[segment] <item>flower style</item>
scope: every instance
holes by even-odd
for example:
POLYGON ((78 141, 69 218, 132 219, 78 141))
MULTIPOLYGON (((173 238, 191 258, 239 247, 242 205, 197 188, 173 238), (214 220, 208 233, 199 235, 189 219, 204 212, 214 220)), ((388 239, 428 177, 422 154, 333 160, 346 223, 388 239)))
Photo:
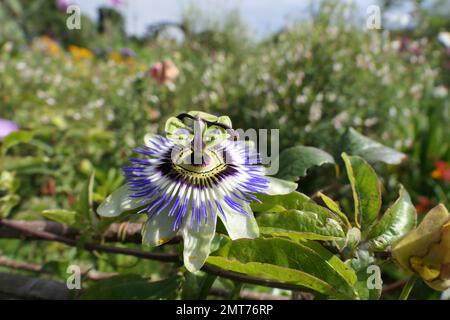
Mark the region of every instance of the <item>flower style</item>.
POLYGON ((179 73, 179 70, 171 60, 165 60, 162 62, 156 62, 152 67, 150 70, 150 76, 161 84, 167 84, 172 83, 179 73))
POLYGON ((6 136, 15 131, 18 131, 19 129, 19 125, 16 123, 12 121, 0 118, 0 141, 2 141, 6 136))
POLYGON ((450 182, 450 165, 447 163, 443 161, 436 161, 435 164, 435 169, 431 174, 432 178, 437 180, 441 180, 446 182, 450 182))
POLYGON ((420 275, 427 285, 436 290, 442 291, 450 287, 450 216, 446 208, 442 204, 429 211, 418 227, 409 233, 397 243, 393 247, 392 256, 397 263, 404 268, 420 275))
POLYGON ((231 239, 248 238, 255 238, 259 236, 259 229, 250 207, 251 201, 259 201, 255 195, 259 193, 274 194, 284 194, 294 191, 298 185, 294 183, 265 176, 258 155, 250 143, 235 140, 230 119, 225 116, 217 117, 203 112, 193 111, 169 119, 165 125, 166 136, 153 136, 145 138, 145 145, 134 150, 142 157, 130 159, 132 165, 122 169, 129 182, 117 190, 102 203, 97 211, 99 215, 109 217, 116 216, 124 211, 136 209, 138 213, 146 213, 149 217, 142 230, 143 243, 152 246, 162 245, 180 232, 184 242, 184 264, 189 271, 194 272, 202 267, 210 252, 210 247, 215 233, 217 216, 221 219, 231 239))

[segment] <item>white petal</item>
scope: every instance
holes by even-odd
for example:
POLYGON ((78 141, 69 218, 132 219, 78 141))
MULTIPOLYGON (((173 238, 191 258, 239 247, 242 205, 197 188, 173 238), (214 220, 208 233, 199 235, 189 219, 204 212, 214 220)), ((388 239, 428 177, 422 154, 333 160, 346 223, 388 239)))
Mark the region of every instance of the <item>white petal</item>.
POLYGON ((175 236, 177 232, 173 230, 174 219, 175 215, 169 217, 168 213, 171 207, 170 205, 165 209, 158 215, 154 215, 150 218, 147 221, 144 225, 141 232, 142 236, 142 243, 151 246, 158 246, 164 244, 175 236))
POLYGON ((117 216, 126 211, 134 209, 144 205, 140 202, 143 198, 131 198, 130 193, 128 189, 128 185, 123 185, 116 190, 104 200, 98 208, 97 212, 100 216, 109 217, 113 217, 117 216))
POLYGON ((234 240, 244 238, 253 239, 259 237, 259 229, 250 207, 248 203, 240 202, 249 215, 245 215, 237 212, 224 203, 222 207, 226 217, 226 221, 219 213, 219 216, 225 227, 231 239, 234 240))
POLYGON ((185 217, 182 228, 182 234, 184 241, 184 248, 183 255, 185 267, 191 272, 195 272, 201 269, 210 253, 210 249, 211 243, 215 234, 216 224, 216 216, 214 217, 208 216, 208 219, 206 223, 201 219, 199 231, 197 233, 197 224, 193 225, 190 229, 190 218, 193 210, 185 217))
POLYGON ((278 195, 287 194, 296 190, 298 186, 297 183, 272 177, 266 176, 265 178, 269 181, 269 185, 267 190, 265 192, 269 195, 278 195))

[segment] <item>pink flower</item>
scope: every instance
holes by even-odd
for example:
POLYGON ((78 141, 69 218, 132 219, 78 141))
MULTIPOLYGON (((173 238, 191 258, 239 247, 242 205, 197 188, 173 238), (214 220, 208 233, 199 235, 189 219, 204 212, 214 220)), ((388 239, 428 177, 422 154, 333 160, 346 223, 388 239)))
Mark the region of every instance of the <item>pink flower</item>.
POLYGON ((2 141, 6 136, 15 131, 18 131, 19 129, 19 125, 16 123, 12 121, 0 118, 0 141, 2 141))
POLYGON ((69 0, 57 0, 56 3, 58 9, 62 11, 67 11, 67 8, 71 5, 71 1, 69 0))
POLYGON ((111 5, 116 7, 122 5, 124 2, 124 0, 110 0, 110 3, 111 5))
POLYGON ((178 76, 179 72, 178 68, 175 66, 171 60, 164 60, 163 62, 157 61, 152 67, 149 72, 151 77, 155 80, 159 82, 161 84, 168 84, 172 82, 178 76))

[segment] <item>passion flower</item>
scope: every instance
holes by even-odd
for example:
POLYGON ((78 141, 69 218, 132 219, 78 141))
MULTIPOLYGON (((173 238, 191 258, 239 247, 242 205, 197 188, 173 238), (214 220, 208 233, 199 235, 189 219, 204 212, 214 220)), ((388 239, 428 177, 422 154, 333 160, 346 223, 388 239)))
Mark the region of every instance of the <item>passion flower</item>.
POLYGON ((200 269, 210 253, 210 246, 215 233, 217 217, 221 219, 231 239, 248 238, 255 238, 259 236, 259 229, 250 207, 251 201, 258 201, 256 193, 283 194, 295 191, 297 184, 265 176, 259 155, 251 144, 237 140, 229 118, 224 116, 218 117, 203 112, 193 111, 169 119, 165 125, 166 136, 148 136, 143 146, 134 150, 139 156, 130 159, 131 165, 123 168, 127 183, 112 194, 101 204, 97 211, 99 215, 109 217, 116 216, 125 211, 136 209, 138 213, 146 214, 148 218, 142 229, 142 239, 144 244, 155 246, 163 244, 178 234, 182 235, 184 244, 183 257, 186 268, 192 272, 200 269))

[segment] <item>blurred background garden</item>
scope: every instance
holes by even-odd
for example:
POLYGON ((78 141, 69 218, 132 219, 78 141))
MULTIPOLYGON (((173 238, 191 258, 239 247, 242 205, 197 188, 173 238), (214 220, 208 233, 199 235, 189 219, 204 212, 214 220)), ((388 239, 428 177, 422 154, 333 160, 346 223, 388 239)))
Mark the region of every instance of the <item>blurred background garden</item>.
MULTIPOLYGON (((46 219, 42 212, 52 209, 78 210, 90 175, 93 171, 92 202, 95 206, 124 182, 121 170, 146 133, 162 133, 166 119, 181 112, 198 110, 230 116, 236 128, 280 129, 280 149, 298 145, 314 146, 325 150, 339 158, 340 138, 349 127, 408 156, 400 165, 376 164, 385 187, 384 196, 392 202, 397 196, 397 185, 402 184, 408 190, 419 216, 439 203, 450 206, 450 71, 450 2, 445 0, 379 1, 265 1, 220 2, 190 1, 170 2, 174 13, 158 16, 156 1, 105 1, 1 0, 0 5, 0 138, 3 142, 0 157, 0 215, 5 218, 36 221, 46 219), (366 8, 373 4, 380 6, 382 28, 370 30, 366 24, 366 8), (68 30, 66 9, 73 3, 81 9, 81 29, 68 30), (22 136, 7 140, 7 134, 20 129, 22 136)), ((138 274, 156 279, 166 278, 168 272, 160 263, 127 256, 84 252, 60 243, 0 239, 0 254, 36 266, 36 271, 17 268, 16 272, 56 280, 66 279, 66 266, 76 259, 85 270, 96 270, 102 273, 138 274)), ((314 169, 308 177, 299 180, 299 190, 309 195, 323 188, 341 184, 340 178, 334 178, 333 168, 329 168, 329 175, 314 169)), ((439 294, 424 286, 418 286, 413 293, 416 298, 437 298, 439 294)), ((329 191, 340 198, 348 195, 348 189, 336 187, 329 191)), ((385 282, 394 282, 402 276, 387 269, 385 282)), ((224 279, 219 287, 233 292, 233 282, 224 279)), ((279 290, 257 289, 281 297, 286 293, 279 290)), ((168 290, 167 297, 175 297, 175 290, 168 290)), ((0 265, 0 271, 11 271, 10 267, 0 265)), ((92 297, 105 297, 93 291, 92 297)))

